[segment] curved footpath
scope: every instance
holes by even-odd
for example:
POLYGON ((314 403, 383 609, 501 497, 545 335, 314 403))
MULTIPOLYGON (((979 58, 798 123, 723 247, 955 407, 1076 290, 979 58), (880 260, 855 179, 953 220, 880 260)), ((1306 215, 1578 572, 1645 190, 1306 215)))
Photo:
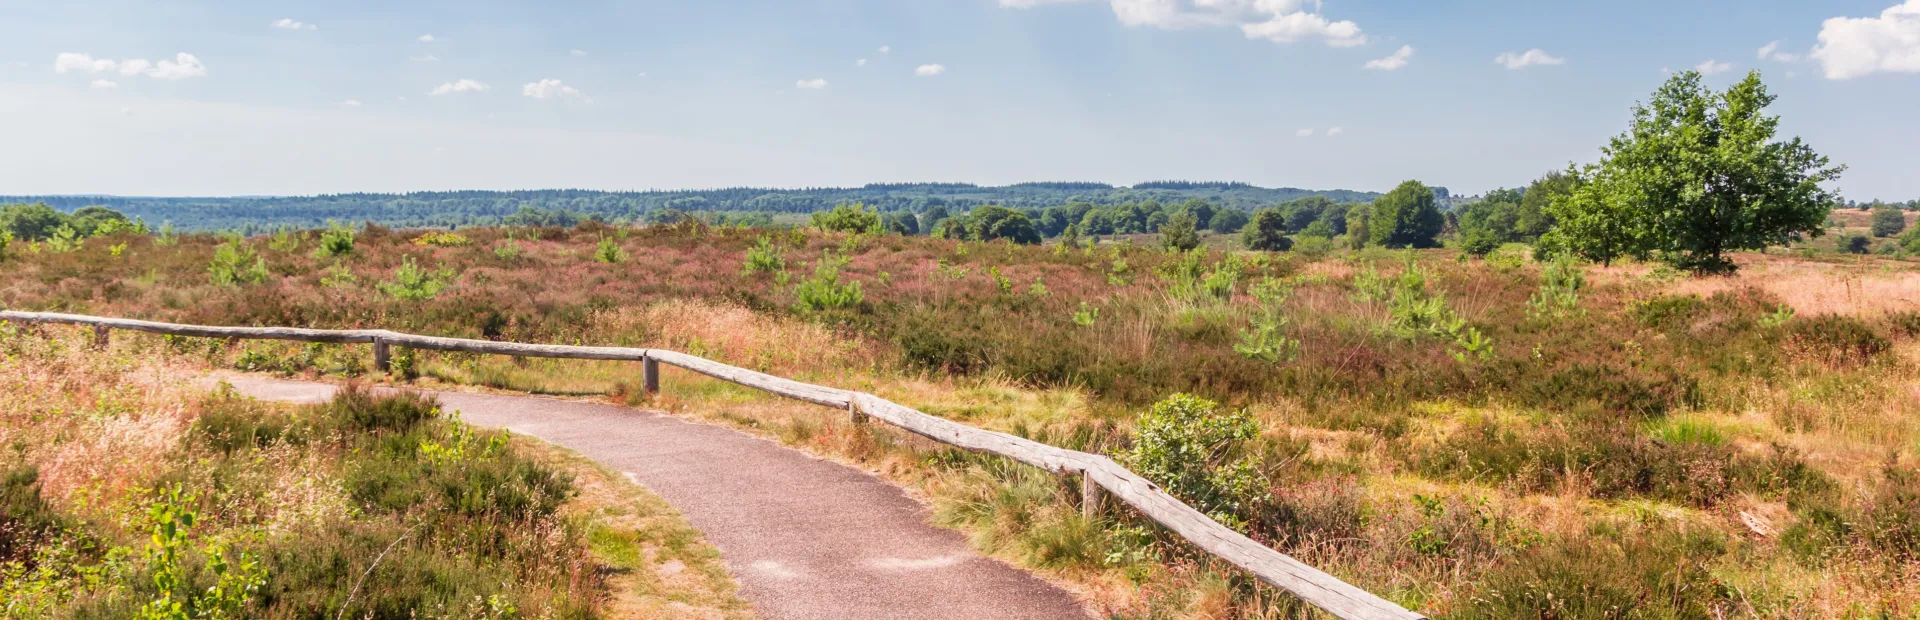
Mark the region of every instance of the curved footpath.
MULTIPOLYGON (((896 487, 863 472, 727 428, 690 422, 658 412, 546 398, 429 391, 448 409, 474 425, 504 428, 574 450, 623 473, 673 504, 720 552, 759 616, 771 619, 1018 619, 1087 618, 1087 614, 1073 596, 1027 573, 975 553, 959 533, 928 525, 927 509, 896 487)), ((337 386, 242 375, 223 375, 240 393, 264 400, 318 402, 329 398, 337 386)))

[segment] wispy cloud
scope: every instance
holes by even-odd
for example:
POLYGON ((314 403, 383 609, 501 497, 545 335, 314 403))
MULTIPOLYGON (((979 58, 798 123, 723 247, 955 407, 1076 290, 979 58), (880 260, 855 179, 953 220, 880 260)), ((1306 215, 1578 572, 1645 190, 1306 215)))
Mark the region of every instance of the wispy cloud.
POLYGON ((574 87, 566 85, 559 79, 548 78, 524 85, 522 91, 524 96, 539 99, 558 99, 579 101, 585 103, 591 103, 592 99, 574 87))
POLYGON ((864 58, 861 58, 855 61, 855 67, 864 67, 868 64, 868 60, 864 58))
MULTIPOLYGON (((1117 19, 1126 26, 1177 29, 1208 27, 1237 27, 1245 37, 1284 43, 1311 40, 1337 47, 1352 47, 1365 44, 1368 39, 1356 23, 1346 20, 1331 20, 1320 13, 1321 2, 1314 0, 1106 0, 1117 19)), ((1024 9, 1045 5, 1087 1, 1092 0, 998 0, 1001 7, 1024 9)))
POLYGON ((1720 62, 1712 59, 1708 59, 1700 64, 1695 66, 1694 69, 1703 75, 1712 75, 1725 72, 1731 70, 1733 66, 1730 62, 1720 62))
POLYGON ((1369 61, 1365 63, 1364 68, 1374 70, 1393 71, 1407 66, 1415 51, 1411 45, 1404 45, 1395 52, 1387 57, 1369 61))
POLYGON ((1339 126, 1329 128, 1326 132, 1326 136, 1331 137, 1341 135, 1344 133, 1344 128, 1339 126))
POLYGON ((891 45, 882 45, 876 50, 882 54, 889 54, 891 51, 891 45))
POLYGON ((491 89, 489 85, 472 79, 460 79, 456 81, 444 83, 431 90, 429 95, 438 96, 458 93, 481 92, 491 89))
POLYGON ((925 64, 916 68, 915 73, 917 76, 926 77, 938 76, 946 72, 946 66, 939 64, 925 64))
POLYGON ((584 57, 590 55, 587 51, 579 49, 573 49, 569 51, 569 55, 573 57, 584 57))
POLYGON ((206 68, 197 57, 184 52, 178 53, 175 58, 150 61, 143 59, 131 59, 119 60, 94 58, 88 54, 67 52, 58 54, 54 63, 54 72, 62 74, 72 72, 93 74, 118 72, 122 76, 142 75, 156 79, 175 80, 196 77, 206 77, 206 68))
POLYGON ((283 18, 270 24, 272 28, 291 30, 317 30, 317 25, 297 21, 290 18, 283 18))
POLYGON ((1801 57, 1797 54, 1779 51, 1780 45, 1780 41, 1773 41, 1760 48, 1757 52, 1757 58, 1760 60, 1772 60, 1777 62, 1790 63, 1799 61, 1801 57))
POLYGON ((801 89, 814 90, 818 90, 825 89, 828 85, 828 81, 823 78, 813 78, 815 79, 802 80, 796 81, 796 87, 801 89))
POLYGON ((91 87, 97 89, 110 89, 119 87, 117 83, 106 79, 95 79, 90 84, 91 87))
POLYGON ((1510 70, 1519 70, 1534 66, 1554 66, 1564 64, 1566 59, 1553 56, 1538 48, 1533 48, 1520 53, 1508 52, 1502 53, 1494 59, 1494 63, 1502 65, 1510 70))
POLYGON ((438 40, 434 35, 430 34, 422 34, 416 40, 423 43, 432 43, 438 40))
POLYGON ((341 105, 348 107, 361 107, 361 102, 357 100, 353 99, 348 99, 341 102, 341 105))

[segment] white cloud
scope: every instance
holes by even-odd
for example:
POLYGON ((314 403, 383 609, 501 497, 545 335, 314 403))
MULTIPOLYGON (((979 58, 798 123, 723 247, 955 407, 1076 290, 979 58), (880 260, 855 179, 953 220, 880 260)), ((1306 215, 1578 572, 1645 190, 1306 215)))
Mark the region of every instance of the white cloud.
POLYGON ((549 78, 536 82, 525 84, 522 90, 524 96, 539 99, 548 99, 552 98, 574 100, 591 103, 592 99, 574 87, 566 85, 560 80, 549 78))
POLYGON ((1801 57, 1797 54, 1778 51, 1780 45, 1780 41, 1773 41, 1760 48, 1757 52, 1757 58, 1761 60, 1772 60, 1785 63, 1797 62, 1801 57))
POLYGON ((939 64, 925 64, 916 68, 915 75, 923 77, 929 77, 941 75, 946 71, 946 66, 939 64))
POLYGON ((437 96, 456 93, 473 92, 482 92, 490 89, 490 85, 470 79, 461 79, 454 82, 444 83, 430 91, 430 95, 437 96))
POLYGON ((569 55, 575 57, 584 57, 588 55, 587 51, 579 49, 573 49, 569 51, 569 55))
POLYGON ((95 79, 90 84, 92 88, 99 89, 110 89, 119 87, 117 83, 106 79, 95 79))
POLYGON ((1329 128, 1326 132, 1326 136, 1330 137, 1342 135, 1344 131, 1343 127, 1336 126, 1329 128))
POLYGON ((1844 80, 1881 72, 1911 73, 1920 72, 1920 0, 1908 0, 1903 3, 1883 10, 1878 18, 1833 17, 1824 21, 1810 56, 1821 63, 1825 76, 1829 79, 1844 80))
POLYGON ((796 84, 796 88, 811 90, 820 90, 826 88, 828 85, 827 79, 819 78, 807 80, 799 80, 796 84))
POLYGON ((1304 128, 1296 131, 1296 137, 1308 137, 1312 136, 1315 132, 1315 130, 1311 128, 1304 128))
POLYGON ((1703 75, 1712 75, 1725 72, 1731 70, 1733 66, 1730 62, 1720 62, 1712 59, 1709 59, 1693 68, 1703 75))
MULTIPOLYGON (((1289 43, 1304 40, 1318 40, 1335 47, 1351 47, 1365 44, 1368 40, 1359 26, 1350 20, 1332 21, 1321 15, 1321 0, 1105 0, 1119 21, 1127 26, 1172 29, 1208 27, 1238 27, 1247 38, 1289 43)), ((1045 5, 1092 0, 998 0, 1001 7, 1024 9, 1045 5)))
POLYGON ((1503 65, 1510 70, 1518 70, 1533 66, 1551 66, 1564 64, 1565 59, 1561 57, 1555 57, 1538 48, 1533 48, 1521 53, 1505 52, 1495 58, 1494 63, 1503 65))
POLYGON ((114 60, 110 59, 96 59, 87 54, 70 52, 57 54, 53 69, 57 73, 79 72, 91 74, 117 72, 124 76, 142 75, 158 79, 175 80, 193 77, 203 77, 207 74, 205 66, 192 54, 181 52, 173 59, 163 59, 156 61, 141 59, 114 60))
POLYGON ((637 73, 637 77, 641 79, 644 79, 648 77, 648 73, 644 72, 637 73))
POLYGON ((348 99, 341 102, 341 105, 349 107, 361 107, 361 102, 357 100, 353 99, 348 99))
POLYGON ((424 56, 412 57, 411 60, 421 62, 436 62, 440 60, 437 56, 429 54, 424 56))
POLYGON ((317 25, 297 21, 290 18, 283 18, 270 24, 273 28, 293 30, 317 30, 317 25))
POLYGON ((1394 53, 1386 57, 1366 62, 1363 68, 1377 70, 1392 71, 1405 67, 1409 62, 1415 51, 1411 45, 1404 45, 1394 53))
POLYGON ((882 54, 888 54, 892 51, 890 45, 881 45, 877 51, 882 54))
POLYGON ((862 67, 867 66, 868 60, 864 58, 856 60, 855 67, 862 67))
POLYGON ((436 37, 431 34, 423 34, 418 37, 417 41, 424 43, 432 43, 437 41, 436 37))

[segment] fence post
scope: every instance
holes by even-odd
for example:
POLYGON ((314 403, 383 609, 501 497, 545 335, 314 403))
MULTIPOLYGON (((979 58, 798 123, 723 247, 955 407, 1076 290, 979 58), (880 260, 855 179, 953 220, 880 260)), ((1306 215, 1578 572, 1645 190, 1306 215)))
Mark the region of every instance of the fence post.
POLYGON ((645 395, 651 397, 657 395, 660 390, 659 362, 649 356, 643 359, 642 363, 643 367, 643 382, 645 395))
POLYGON ((848 407, 851 423, 856 426, 862 426, 868 424, 870 417, 860 410, 857 399, 853 398, 849 398, 848 407))
POLYGON ((1081 499, 1081 509, 1083 516, 1088 519, 1098 518, 1103 511, 1104 505, 1104 491, 1087 471, 1082 470, 1079 476, 1081 499))
POLYGON ((374 364, 377 370, 382 373, 386 373, 390 372, 390 355, 389 346, 383 338, 377 337, 372 340, 374 356, 374 364))
POLYGON ((110 329, 107 325, 101 324, 95 324, 93 327, 93 348, 103 350, 108 347, 110 340, 110 329))

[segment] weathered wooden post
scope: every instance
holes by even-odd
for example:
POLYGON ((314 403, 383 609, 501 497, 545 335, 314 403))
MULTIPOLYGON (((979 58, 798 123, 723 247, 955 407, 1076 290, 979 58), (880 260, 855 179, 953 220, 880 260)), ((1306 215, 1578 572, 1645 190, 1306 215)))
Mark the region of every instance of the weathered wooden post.
POLYGON ((863 426, 869 423, 871 417, 861 411, 856 398, 849 398, 848 403, 848 410, 850 414, 851 423, 856 426, 863 426))
POLYGON ((388 343, 382 338, 378 337, 374 337, 372 342, 374 355, 374 364, 377 370, 382 373, 386 373, 390 372, 391 361, 389 347, 388 343))
POLYGON ((1087 471, 1083 470, 1079 476, 1081 499, 1081 510, 1084 518, 1095 519, 1099 517, 1103 511, 1105 498, 1104 491, 1087 471))
POLYGON ((651 397, 657 395, 660 390, 659 365, 658 361, 650 357, 643 359, 643 376, 644 392, 646 396, 651 397))
POLYGON ((108 347, 110 340, 110 328, 104 324, 95 324, 93 327, 93 348, 100 350, 104 350, 108 347))

